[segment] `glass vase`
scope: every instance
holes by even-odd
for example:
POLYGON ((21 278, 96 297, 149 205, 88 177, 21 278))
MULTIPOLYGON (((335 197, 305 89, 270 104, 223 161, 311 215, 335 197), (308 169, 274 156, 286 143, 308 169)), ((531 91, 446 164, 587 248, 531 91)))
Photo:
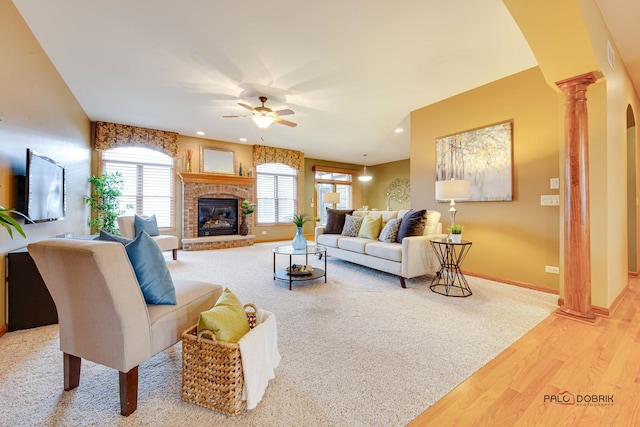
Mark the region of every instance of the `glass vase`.
POLYGON ((306 249, 307 245, 307 241, 302 231, 302 227, 297 227, 297 231, 292 241, 292 247, 297 250, 301 250, 306 249))

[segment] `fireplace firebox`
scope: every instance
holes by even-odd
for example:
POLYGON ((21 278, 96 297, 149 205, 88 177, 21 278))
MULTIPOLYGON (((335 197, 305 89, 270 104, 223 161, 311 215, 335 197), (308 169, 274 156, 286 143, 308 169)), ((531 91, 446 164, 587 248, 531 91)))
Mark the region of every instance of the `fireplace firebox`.
POLYGON ((198 199, 198 237, 224 235, 233 235, 238 234, 238 199, 232 198, 207 198, 203 197, 198 199))

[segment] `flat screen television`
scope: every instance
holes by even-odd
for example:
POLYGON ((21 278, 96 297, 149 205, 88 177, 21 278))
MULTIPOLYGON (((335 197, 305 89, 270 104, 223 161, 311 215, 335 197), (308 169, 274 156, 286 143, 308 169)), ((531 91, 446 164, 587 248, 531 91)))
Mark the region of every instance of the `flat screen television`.
POLYGON ((34 222, 41 222, 59 220, 64 218, 66 210, 65 185, 65 168, 52 159, 39 154, 28 148, 27 150, 26 175, 24 181, 24 189, 23 212, 34 222))

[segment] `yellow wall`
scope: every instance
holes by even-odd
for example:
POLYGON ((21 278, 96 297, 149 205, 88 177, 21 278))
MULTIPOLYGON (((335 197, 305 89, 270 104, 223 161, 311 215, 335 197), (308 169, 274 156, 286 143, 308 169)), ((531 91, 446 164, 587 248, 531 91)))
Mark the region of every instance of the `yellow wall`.
MULTIPOLYGON (((638 96, 632 85, 615 45, 594 0, 540 0, 533 2, 526 0, 503 0, 523 33, 538 60, 540 68, 550 87, 556 91, 555 82, 571 78, 585 73, 594 72, 601 77, 598 82, 590 86, 587 92, 587 102, 589 121, 589 156, 590 160, 589 185, 591 232, 591 259, 592 303, 596 306, 608 308, 627 284, 628 258, 627 229, 627 159, 626 109, 628 104, 638 112, 638 96), (614 70, 609 65, 607 59, 607 41, 611 44, 615 54, 614 70)), ((562 105, 559 120, 559 140, 564 141, 563 110, 562 105)), ((559 167, 564 168, 564 151, 562 147, 559 167)), ((561 257, 564 261, 564 249, 562 243, 563 229, 561 228, 561 257)), ((561 205, 560 213, 562 219, 565 211, 561 205)))
MULTIPOLYGON (((386 210, 387 202, 385 195, 385 190, 397 179, 405 179, 410 180, 410 159, 402 160, 368 167, 368 171, 373 178, 366 187, 363 185, 362 200, 362 205, 368 205, 370 209, 375 208, 379 210, 386 210)), ((391 210, 407 209, 411 208, 411 200, 403 203, 399 203, 395 201, 390 202, 391 210)))
MULTIPOLYGON (((90 174, 90 122, 73 95, 55 69, 11 1, 1 1, 0 6, 0 128, 0 206, 14 207, 16 203, 16 180, 14 175, 25 173, 26 149, 31 148, 63 164, 66 168, 67 214, 64 220, 25 226, 26 240, 18 235, 12 241, 4 228, 0 228, 0 253, 3 257, 9 251, 23 247, 32 242, 64 233, 86 234, 88 230, 86 224, 89 213, 83 202, 83 196, 89 192, 88 178, 90 174)), ((3 279, 0 291, 0 330, 5 324, 6 314, 5 287, 3 279)), ((0 262, 0 277, 5 277, 5 262, 0 262)))
POLYGON ((558 96, 546 83, 539 69, 533 68, 412 112, 411 117, 411 206, 440 210, 443 216, 443 229, 448 227, 448 204, 435 202, 435 138, 512 119, 514 123, 513 164, 513 202, 457 202, 457 222, 465 226, 464 238, 473 242, 473 246, 463 265, 463 270, 494 277, 558 290, 559 276, 545 272, 545 265, 559 266, 559 207, 540 207, 540 196, 546 194, 558 194, 558 190, 549 190, 550 178, 559 178, 558 96))

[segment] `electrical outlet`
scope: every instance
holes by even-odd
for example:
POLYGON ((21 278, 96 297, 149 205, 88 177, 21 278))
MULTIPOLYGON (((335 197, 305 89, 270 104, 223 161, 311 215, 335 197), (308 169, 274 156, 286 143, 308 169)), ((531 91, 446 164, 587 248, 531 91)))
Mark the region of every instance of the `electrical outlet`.
POLYGON ((260 234, 265 235, 267 234, 267 231, 261 231, 263 232, 260 234))
POLYGON ((550 181, 550 189, 559 189, 559 178, 551 178, 550 181))
POLYGON ((545 272, 548 273, 554 274, 558 274, 560 273, 559 268, 560 267, 554 266, 545 266, 545 272))

